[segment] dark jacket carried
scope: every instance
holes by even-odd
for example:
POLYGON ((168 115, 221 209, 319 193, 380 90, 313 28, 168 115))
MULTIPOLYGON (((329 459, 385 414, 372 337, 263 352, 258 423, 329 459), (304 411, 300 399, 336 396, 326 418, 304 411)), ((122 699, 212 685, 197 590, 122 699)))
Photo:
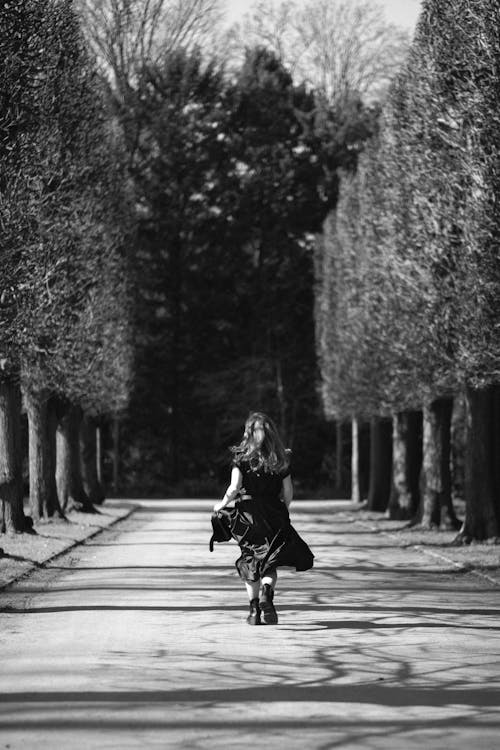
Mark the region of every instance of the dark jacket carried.
POLYGON ((225 542, 231 540, 232 536, 230 528, 230 513, 225 509, 213 513, 211 517, 212 531, 213 532, 209 543, 209 548, 211 552, 213 551, 215 542, 225 542))

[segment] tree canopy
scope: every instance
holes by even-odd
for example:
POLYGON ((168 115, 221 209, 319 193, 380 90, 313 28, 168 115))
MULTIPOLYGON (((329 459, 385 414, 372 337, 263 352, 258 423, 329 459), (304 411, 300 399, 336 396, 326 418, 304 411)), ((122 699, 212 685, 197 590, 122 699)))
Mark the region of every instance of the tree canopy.
POLYGON ((97 363, 102 363, 105 341, 127 326, 126 296, 119 294, 126 271, 126 222, 125 195, 119 145, 106 120, 104 99, 81 36, 79 22, 70 2, 55 0, 32 3, 26 0, 6 6, 2 11, 1 42, 8 64, 2 67, 4 101, 2 108, 2 205, 4 235, 1 254, 8 270, 3 295, 8 324, 4 330, 6 351, 12 374, 23 370, 25 380, 38 389, 46 389, 105 411, 120 391, 125 404, 128 375, 123 382, 116 371, 112 384, 101 377, 97 363))

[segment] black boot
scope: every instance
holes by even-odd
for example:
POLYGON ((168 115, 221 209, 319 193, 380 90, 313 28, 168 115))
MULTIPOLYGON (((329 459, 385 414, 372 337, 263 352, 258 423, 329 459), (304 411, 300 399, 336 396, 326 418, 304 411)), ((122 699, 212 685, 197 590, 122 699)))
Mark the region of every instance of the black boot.
POLYGON ((261 625, 261 611, 258 598, 255 598, 250 601, 250 609, 249 614, 247 618, 247 623, 250 625, 261 625))
POLYGON ((278 623, 278 617, 273 602, 274 592, 272 588, 269 584, 264 584, 260 601, 260 606, 262 617, 262 625, 272 625, 278 623))

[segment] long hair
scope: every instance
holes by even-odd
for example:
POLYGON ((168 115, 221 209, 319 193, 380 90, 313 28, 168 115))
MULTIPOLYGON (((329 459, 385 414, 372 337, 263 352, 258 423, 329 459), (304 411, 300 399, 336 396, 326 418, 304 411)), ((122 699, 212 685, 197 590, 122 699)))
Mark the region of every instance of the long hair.
POLYGON ((235 463, 248 462, 252 470, 261 470, 272 473, 280 473, 286 470, 290 465, 289 452, 285 448, 275 424, 268 416, 261 412, 252 412, 245 422, 244 435, 239 445, 230 448, 235 463), (264 438, 261 445, 257 444, 254 437, 254 428, 257 423, 261 423, 264 433, 264 438))

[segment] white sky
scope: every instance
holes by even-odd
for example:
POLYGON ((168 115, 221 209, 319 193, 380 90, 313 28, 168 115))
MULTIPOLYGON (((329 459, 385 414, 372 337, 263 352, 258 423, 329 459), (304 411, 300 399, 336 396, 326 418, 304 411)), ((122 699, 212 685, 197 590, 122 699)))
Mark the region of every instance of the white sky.
MULTIPOLYGON (((411 32, 414 28, 420 11, 421 0, 375 0, 381 5, 385 7, 387 20, 406 28, 411 32)), ((253 0, 226 0, 228 12, 228 21, 238 20, 253 4, 253 0)))

